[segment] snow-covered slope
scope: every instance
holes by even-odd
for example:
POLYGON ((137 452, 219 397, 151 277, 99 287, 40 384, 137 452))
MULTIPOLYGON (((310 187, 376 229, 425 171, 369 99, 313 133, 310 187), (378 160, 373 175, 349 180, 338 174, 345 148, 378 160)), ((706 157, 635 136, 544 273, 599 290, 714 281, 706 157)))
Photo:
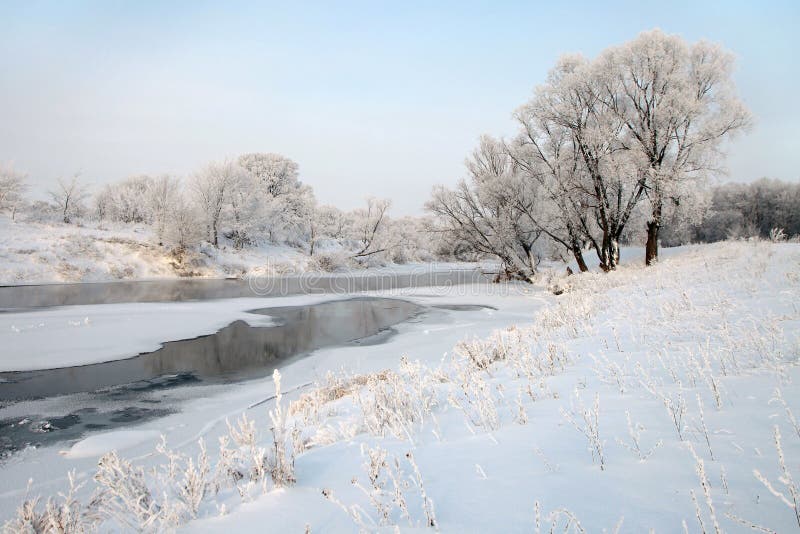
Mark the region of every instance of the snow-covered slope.
POLYGON ((496 333, 486 341, 459 346, 440 368, 405 364, 387 379, 377 376, 345 397, 298 411, 311 421, 303 435, 333 435, 331 445, 313 446, 296 457, 296 486, 268 493, 252 503, 237 505, 237 497, 226 501, 233 514, 190 524, 192 531, 246 530, 265 523, 282 530, 343 531, 385 524, 425 527, 433 516, 440 530, 448 532, 530 532, 570 523, 575 531, 682 531, 684 520, 690 532, 748 530, 753 524, 778 533, 797 529, 797 480, 800 476, 800 429, 794 415, 800 412, 797 363, 800 334, 800 246, 734 243, 692 248, 652 269, 630 266, 610 275, 591 274, 573 278, 574 286, 532 323, 496 333))
MULTIPOLYGON (((205 244, 177 255, 168 247, 157 246, 151 227, 86 221, 83 225, 47 222, 12 221, 10 217, 0 214, 0 285, 159 279, 186 277, 242 277, 249 274, 268 275, 319 270, 318 257, 312 258, 299 249, 285 245, 265 244, 238 250, 223 243, 219 249, 205 244)), ((337 259, 336 251, 323 248, 322 253, 332 256, 334 261, 347 262, 347 253, 337 259)))
MULTIPOLYGON (((800 391, 797 386, 800 342, 800 246, 757 242, 687 247, 651 268, 628 264, 614 273, 577 275, 559 282, 565 292, 556 298, 513 294, 458 296, 456 302, 494 303, 514 326, 487 333, 480 312, 471 312, 472 326, 407 329, 386 346, 327 350, 283 370, 284 398, 270 398, 273 388, 258 382, 264 402, 254 401, 254 384, 226 395, 231 431, 205 411, 205 425, 184 439, 167 436, 167 460, 133 451, 103 456, 98 474, 101 528, 165 528, 184 523, 187 531, 351 532, 355 530, 438 529, 444 532, 537 532, 557 523, 559 531, 682 532, 749 531, 754 524, 765 531, 786 532, 798 528, 797 482, 800 478, 800 391), (304 381, 341 365, 344 371, 320 379, 314 388, 302 387, 304 381), (202 453, 191 437, 206 437, 207 455, 202 453), (162 464, 156 475, 136 470, 162 464), (236 406, 248 416, 235 423, 236 406), (213 438, 228 435, 219 447, 213 438), (122 458, 138 457, 129 466, 122 458)), ((86 462, 82 449, 100 454, 109 448, 76 444, 76 462, 86 462)), ((21 480, 24 462, 6 467, 10 480, 21 480)), ((219 406, 219 398, 191 408, 189 414, 219 406)))
POLYGON ((144 228, 128 228, 104 229, 65 224, 12 221, 9 217, 0 215, 0 284, 9 285, 28 283, 95 281, 131 278, 158 278, 179 276, 169 258, 157 247, 150 243, 148 230, 144 228))

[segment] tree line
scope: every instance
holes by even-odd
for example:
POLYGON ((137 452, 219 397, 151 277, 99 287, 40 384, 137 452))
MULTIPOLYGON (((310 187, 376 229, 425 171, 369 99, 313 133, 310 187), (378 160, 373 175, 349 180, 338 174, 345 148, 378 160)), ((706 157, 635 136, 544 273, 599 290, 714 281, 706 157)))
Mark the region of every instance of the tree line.
POLYGON ((707 210, 701 220, 697 221, 677 218, 664 235, 663 243, 671 247, 688 243, 711 242, 733 239, 752 238, 774 239, 778 236, 792 237, 800 235, 800 183, 791 183, 773 179, 763 178, 751 183, 728 183, 711 188, 705 201, 707 210))
POLYGON ((432 239, 424 231, 430 224, 425 217, 389 217, 390 200, 367 197, 364 207, 346 211, 330 205, 319 205, 311 187, 300 181, 298 164, 290 158, 274 153, 248 153, 234 159, 212 162, 183 179, 168 175, 130 177, 118 182, 104 185, 94 195, 78 175, 57 181, 56 187, 49 191, 50 201, 27 202, 25 195, 27 188, 26 176, 9 166, 0 166, 0 209, 15 218, 20 210, 30 218, 71 223, 91 219, 104 223, 139 224, 150 225, 157 244, 179 253, 204 242, 216 247, 248 248, 268 243, 290 245, 316 257, 323 267, 337 268, 341 263, 357 263, 431 261, 448 255, 448 251, 438 249, 444 243, 432 239))
POLYGON ((752 117, 737 95, 732 78, 733 56, 718 45, 704 41, 692 43, 655 29, 589 59, 579 55, 562 56, 530 99, 513 112, 517 132, 505 139, 484 135, 466 160, 467 175, 453 187, 436 186, 426 205, 431 217, 389 217, 389 200, 369 198, 363 208, 347 211, 318 203, 311 187, 301 182, 297 162, 277 153, 253 153, 208 164, 185 179, 168 176, 136 176, 105 186, 93 196, 77 176, 58 182, 48 202, 27 202, 25 175, 0 165, 0 208, 15 217, 18 210, 55 217, 66 223, 85 216, 108 222, 149 224, 159 244, 180 250, 206 242, 215 247, 228 246, 239 249, 266 243, 285 243, 302 249, 312 256, 324 254, 332 241, 354 262, 499 257, 506 277, 530 280, 542 258, 573 258, 581 271, 589 270, 585 254, 595 254, 600 267, 607 272, 617 268, 621 243, 645 243, 645 264, 657 262, 659 242, 666 246, 754 236, 768 237, 775 232, 800 235, 800 186, 771 180, 709 187, 710 179, 721 174, 726 140, 748 128, 752 117))

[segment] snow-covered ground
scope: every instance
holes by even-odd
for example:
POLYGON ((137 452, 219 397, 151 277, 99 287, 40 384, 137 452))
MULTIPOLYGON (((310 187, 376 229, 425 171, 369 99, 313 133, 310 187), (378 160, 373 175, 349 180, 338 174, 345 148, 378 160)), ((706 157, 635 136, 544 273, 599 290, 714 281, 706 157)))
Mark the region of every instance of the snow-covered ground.
POLYGON ((57 515, 61 520, 102 518, 101 530, 183 528, 188 531, 350 532, 355 530, 438 529, 444 532, 527 532, 570 524, 573 531, 749 531, 752 524, 776 533, 796 529, 800 449, 798 358, 800 351, 800 245, 742 242, 682 248, 651 269, 632 262, 611 274, 589 273, 556 281, 566 291, 557 297, 539 288, 505 285, 408 290, 406 298, 424 304, 484 304, 498 308, 431 314, 425 321, 404 323, 386 344, 321 350, 280 370, 283 396, 276 406, 274 383, 258 379, 231 387, 207 387, 205 397, 186 402, 183 412, 127 430, 96 435, 69 446, 23 451, 0 467, 4 490, 0 495, 0 514, 9 519, 24 497, 28 478, 33 478, 30 494, 54 495, 67 487, 67 470, 85 484, 57 515), (166 448, 154 453, 156 434, 165 434, 166 448), (97 487, 95 506, 83 507, 97 487))
POLYGON ((174 258, 170 258, 158 247, 152 244, 149 228, 141 227, 122 227, 110 229, 102 227, 88 227, 71 224, 44 223, 13 221, 8 216, 0 215, 0 283, 5 284, 94 281, 137 278, 141 279, 175 277, 181 272, 173 266, 174 258))

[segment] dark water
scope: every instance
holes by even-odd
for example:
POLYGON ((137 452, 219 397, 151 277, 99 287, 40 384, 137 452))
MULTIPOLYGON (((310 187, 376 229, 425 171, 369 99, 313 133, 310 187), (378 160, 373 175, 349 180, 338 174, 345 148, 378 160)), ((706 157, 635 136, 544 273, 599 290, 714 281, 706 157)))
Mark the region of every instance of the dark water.
POLYGON ((36 399, 76 393, 90 393, 93 407, 80 409, 63 417, 49 418, 41 414, 0 421, 0 454, 16 450, 28 444, 40 444, 76 438, 91 430, 113 428, 165 415, 171 408, 158 405, 158 400, 143 400, 144 394, 191 384, 232 382, 266 375, 292 359, 317 349, 353 343, 379 343, 392 333, 392 326, 417 316, 424 308, 403 300, 380 298, 356 298, 303 306, 269 308, 252 312, 269 315, 278 324, 267 327, 252 327, 241 321, 236 321, 214 334, 191 339, 165 343, 159 350, 123 360, 67 368, 26 372, 0 373, 0 402, 7 404, 28 399, 36 399), (118 407, 110 411, 102 409, 106 401, 118 407))
POLYGON ((128 406, 118 409, 102 411, 94 407, 77 409, 65 416, 53 417, 28 416, 11 420, 0 420, 0 460, 7 458, 16 452, 28 447, 38 447, 66 441, 79 439, 91 432, 101 431, 143 422, 173 413, 175 409, 128 406))
POLYGON ((150 281, 129 281, 90 283, 12 286, 0 286, 0 311, 5 311, 54 306, 100 304, 131 302, 170 302, 244 297, 277 296, 300 294, 343 294, 366 291, 387 290, 414 287, 447 286, 491 282, 492 276, 475 269, 432 270, 403 274, 375 271, 351 275, 330 275, 308 274, 295 276, 261 277, 246 280, 230 279, 189 279, 150 281))

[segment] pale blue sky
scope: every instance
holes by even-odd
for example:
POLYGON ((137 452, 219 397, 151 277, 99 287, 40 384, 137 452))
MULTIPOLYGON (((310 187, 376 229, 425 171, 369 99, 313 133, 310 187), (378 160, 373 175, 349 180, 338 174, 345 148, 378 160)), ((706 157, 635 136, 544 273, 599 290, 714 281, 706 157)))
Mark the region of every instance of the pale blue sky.
POLYGON ((17 169, 28 172, 37 192, 45 189, 59 176, 81 171, 87 181, 98 184, 138 173, 188 173, 210 160, 250 151, 273 151, 288 155, 300 164, 302 179, 314 187, 320 200, 349 209, 370 195, 393 198, 396 214, 419 213, 433 183, 453 183, 463 175, 463 160, 481 133, 510 134, 514 128, 510 113, 527 98, 561 53, 580 52, 590 56, 656 26, 694 41, 702 37, 721 43, 739 57, 735 76, 741 95, 757 118, 755 130, 732 144, 728 165, 731 180, 748 181, 762 176, 800 180, 800 114, 798 107, 800 2, 468 2, 148 2, 144 1, 50 2, 0 0, 0 161, 13 161, 17 169))

